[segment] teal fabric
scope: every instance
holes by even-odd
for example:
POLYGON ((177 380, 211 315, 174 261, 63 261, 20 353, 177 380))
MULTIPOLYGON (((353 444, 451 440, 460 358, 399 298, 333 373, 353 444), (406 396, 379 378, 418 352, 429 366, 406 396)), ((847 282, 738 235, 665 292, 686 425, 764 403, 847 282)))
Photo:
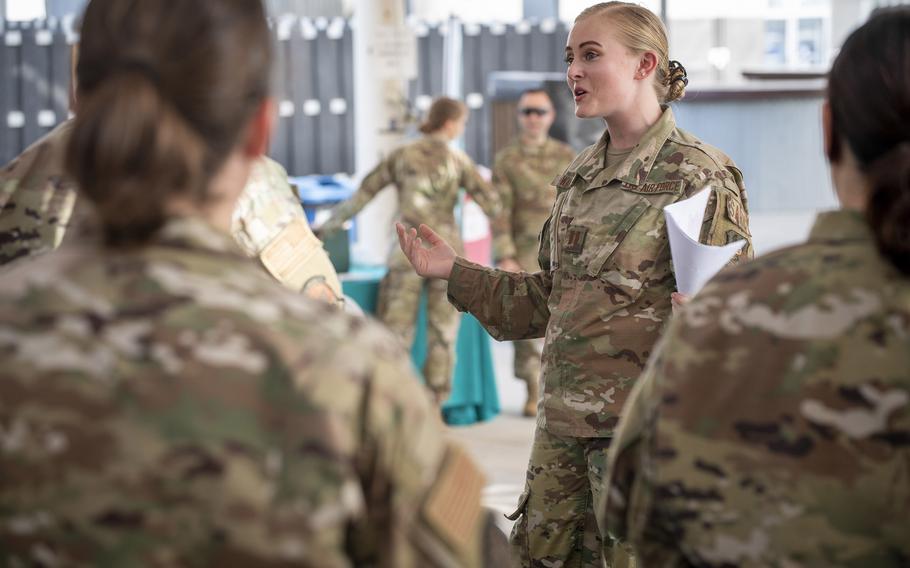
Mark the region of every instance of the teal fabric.
MULTIPOLYGON (((445 421, 451 425, 466 425, 491 419, 501 412, 496 388, 494 368, 489 336, 472 316, 464 314, 461 320, 456 346, 456 359, 451 396, 444 404, 442 410, 445 421)), ((372 268, 357 267, 342 276, 343 293, 355 300, 367 313, 375 313, 378 295, 379 283, 385 272, 385 268, 372 268)), ((427 324, 425 292, 421 298, 416 331, 411 353, 412 362, 419 377, 426 357, 426 332, 427 324)))

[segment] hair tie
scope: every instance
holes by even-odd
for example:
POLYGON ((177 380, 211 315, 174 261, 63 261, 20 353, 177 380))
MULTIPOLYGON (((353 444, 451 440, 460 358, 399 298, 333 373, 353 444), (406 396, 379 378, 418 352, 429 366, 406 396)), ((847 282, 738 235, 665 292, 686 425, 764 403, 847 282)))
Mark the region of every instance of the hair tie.
POLYGON ((670 60, 668 65, 669 69, 669 75, 671 79, 671 83, 676 80, 682 80, 685 86, 689 85, 688 84, 688 80, 687 73, 685 68, 679 61, 675 60, 670 60), (672 77, 677 71, 681 73, 681 77, 674 79, 672 77))

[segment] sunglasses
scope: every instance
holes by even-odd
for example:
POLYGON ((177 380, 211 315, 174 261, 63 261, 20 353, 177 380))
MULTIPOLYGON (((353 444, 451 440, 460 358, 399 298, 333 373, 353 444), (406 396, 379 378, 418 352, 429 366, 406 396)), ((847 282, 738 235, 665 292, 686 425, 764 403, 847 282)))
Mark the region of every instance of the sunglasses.
POLYGON ((518 113, 523 116, 529 116, 533 115, 540 116, 544 116, 548 115, 550 111, 548 109, 542 108, 526 107, 528 108, 522 108, 518 110, 518 113))

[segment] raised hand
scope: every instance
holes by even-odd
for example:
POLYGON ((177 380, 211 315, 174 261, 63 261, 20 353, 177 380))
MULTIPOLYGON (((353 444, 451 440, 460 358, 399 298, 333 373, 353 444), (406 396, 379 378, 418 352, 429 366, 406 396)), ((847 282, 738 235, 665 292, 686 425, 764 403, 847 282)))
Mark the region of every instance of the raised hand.
POLYGON ((435 278, 447 280, 452 270, 456 256, 454 249, 428 226, 421 224, 419 230, 414 228, 406 229, 404 225, 396 222, 396 229, 401 248, 418 275, 428 278, 435 278))

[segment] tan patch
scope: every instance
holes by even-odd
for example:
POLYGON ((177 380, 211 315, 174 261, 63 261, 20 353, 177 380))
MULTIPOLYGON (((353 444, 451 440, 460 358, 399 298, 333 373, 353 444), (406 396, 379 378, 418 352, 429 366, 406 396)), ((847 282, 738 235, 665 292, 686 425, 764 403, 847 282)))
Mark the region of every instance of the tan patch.
POLYGON ((734 223, 738 227, 748 233, 748 216, 745 209, 739 201, 729 197, 726 201, 726 212, 728 219, 734 223))
POLYGON ((683 182, 681 179, 674 181, 668 181, 656 183, 646 183, 638 185, 623 183, 620 188, 628 191, 645 194, 653 194, 664 193, 679 194, 682 192, 683 182))
POLYGON ((428 523, 443 539, 457 550, 466 550, 477 536, 482 513, 481 502, 481 494, 485 481, 483 475, 464 450, 457 446, 450 446, 437 480, 424 506, 424 515, 428 523))
POLYGON ((286 226, 265 248, 260 256, 263 263, 270 273, 287 287, 297 290, 301 290, 305 284, 314 277, 324 275, 325 267, 314 261, 318 252, 322 250, 322 244, 315 236, 302 218, 297 218, 286 226))

